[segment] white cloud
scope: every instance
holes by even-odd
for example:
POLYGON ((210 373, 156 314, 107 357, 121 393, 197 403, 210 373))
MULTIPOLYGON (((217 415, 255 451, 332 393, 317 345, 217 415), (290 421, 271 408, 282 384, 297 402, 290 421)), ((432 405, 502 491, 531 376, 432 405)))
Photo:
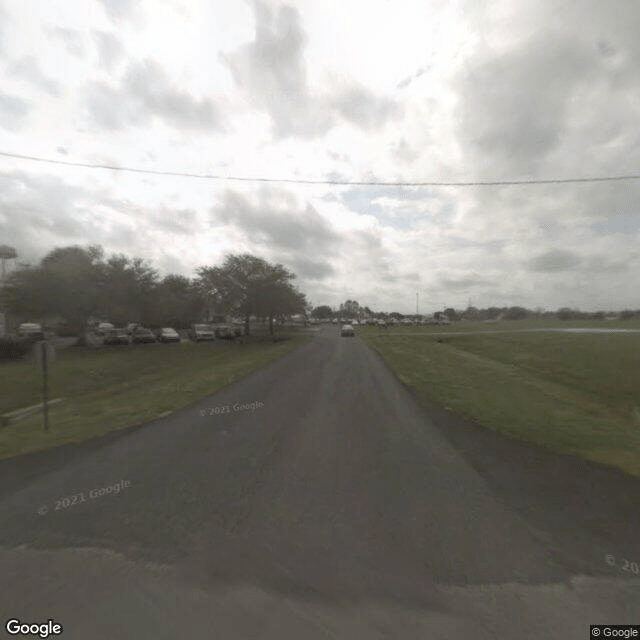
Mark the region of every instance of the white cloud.
MULTIPOLYGON (((558 178, 637 174, 640 163, 640 38, 640 10, 636 1, 557 3, 546 0, 461 1, 371 0, 365 11, 359 3, 253 2, 248 4, 138 0, 100 0, 101 11, 80 0, 45 4, 35 13, 23 2, 0 5, 0 117, 5 149, 28 155, 151 169, 249 177, 426 182, 558 178)), ((2 235, 14 238, 23 256, 46 252, 64 242, 103 243, 108 250, 124 250, 185 274, 232 251, 253 251, 297 270, 302 286, 316 304, 338 304, 348 296, 385 309, 412 310, 417 289, 426 307, 444 302, 454 306, 520 304, 527 306, 637 307, 640 182, 444 188, 341 187, 287 184, 273 189, 259 183, 212 181, 46 165, 2 158, 2 235)))

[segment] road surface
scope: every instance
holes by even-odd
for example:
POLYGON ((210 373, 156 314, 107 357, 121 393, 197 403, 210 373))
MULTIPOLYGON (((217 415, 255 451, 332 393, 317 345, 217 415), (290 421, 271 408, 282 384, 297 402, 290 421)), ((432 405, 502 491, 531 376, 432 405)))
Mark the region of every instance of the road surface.
POLYGON ((0 465, 0 478, 6 487, 0 502, 0 582, 2 625, 9 617, 36 624, 51 619, 63 626, 63 638, 99 640, 157 638, 287 639, 344 638, 588 638, 590 623, 640 624, 640 576, 633 575, 640 558, 640 482, 623 474, 500 438, 437 408, 422 408, 371 349, 358 338, 340 338, 337 327, 322 327, 312 341, 212 396, 33 479, 29 466, 36 458, 24 458, 24 482, 13 466, 0 465))

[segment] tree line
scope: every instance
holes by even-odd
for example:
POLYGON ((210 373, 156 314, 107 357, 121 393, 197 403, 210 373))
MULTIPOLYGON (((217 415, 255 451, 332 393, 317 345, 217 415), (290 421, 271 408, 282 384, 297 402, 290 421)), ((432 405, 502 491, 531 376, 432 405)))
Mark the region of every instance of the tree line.
MULTIPOLYGON (((539 308, 533 310, 521 306, 477 308, 470 306, 463 310, 457 310, 450 307, 432 314, 435 319, 446 318, 452 321, 466 320, 477 321, 512 320, 535 319, 533 318, 548 319, 571 320, 581 319, 586 320, 603 320, 608 317, 615 316, 621 319, 640 318, 640 310, 625 310, 618 312, 606 311, 587 312, 567 307, 560 308, 556 311, 549 311, 539 308)), ((367 318, 378 318, 402 320, 425 316, 421 314, 404 314, 397 312, 379 312, 373 311, 367 306, 360 306, 357 301, 347 300, 336 310, 327 305, 323 305, 313 308, 312 317, 319 319, 348 318, 352 319, 367 318)))
POLYGON ((215 315, 242 318, 248 335, 252 316, 268 323, 273 333, 274 320, 309 311, 309 306, 305 295, 294 286, 295 275, 281 264, 273 264, 250 254, 229 254, 220 266, 200 266, 193 278, 172 274, 163 277, 143 259, 117 254, 106 256, 101 246, 82 247, 75 245, 52 250, 36 266, 21 265, 4 277, 0 292, 1 309, 17 318, 47 323, 57 318, 62 323, 64 332, 70 335, 82 335, 92 317, 120 326, 133 322, 146 326, 170 326, 182 330, 191 324, 209 320, 215 315))

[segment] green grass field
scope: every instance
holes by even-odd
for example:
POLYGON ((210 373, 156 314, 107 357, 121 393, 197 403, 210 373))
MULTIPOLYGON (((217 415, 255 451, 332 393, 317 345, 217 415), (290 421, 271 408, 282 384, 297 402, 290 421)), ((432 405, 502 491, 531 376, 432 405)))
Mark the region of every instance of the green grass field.
MULTIPOLYGON (((239 344, 225 342, 136 345, 97 348, 75 347, 60 350, 50 370, 49 398, 63 398, 63 402, 50 406, 50 431, 44 433, 41 413, 0 428, 0 459, 73 441, 79 441, 152 418, 163 412, 189 405, 272 361, 310 339, 308 335, 292 335, 289 339, 275 343, 270 340, 239 344)), ((26 361, 0 363, 0 387, 5 391, 0 398, 0 414, 42 402, 42 374, 35 361, 26 361)))
POLYGON ((602 333, 518 332, 482 334, 478 331, 510 331, 529 328, 606 328, 640 328, 638 321, 624 322, 515 322, 457 324, 446 327, 393 327, 385 331, 370 327, 360 328, 359 334, 378 351, 404 382, 413 388, 428 402, 444 405, 483 425, 522 440, 534 442, 558 451, 619 467, 629 473, 640 476, 640 333, 602 333), (453 331, 469 332, 473 335, 437 335, 453 331))

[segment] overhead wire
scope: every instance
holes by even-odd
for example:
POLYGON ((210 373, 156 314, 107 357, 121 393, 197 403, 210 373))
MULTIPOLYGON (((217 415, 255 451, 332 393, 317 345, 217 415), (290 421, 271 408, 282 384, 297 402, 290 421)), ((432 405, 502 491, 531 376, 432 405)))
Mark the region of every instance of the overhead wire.
POLYGON ((409 182, 395 181, 359 181, 337 180, 319 180, 292 178, 276 178, 222 175, 213 174, 145 169, 114 165, 91 163, 74 162, 0 151, 0 156, 18 159, 66 166, 168 176, 227 181, 323 185, 350 186, 403 187, 432 187, 436 186, 451 187, 528 185, 608 182, 640 179, 640 174, 635 174, 612 176, 548 179, 500 180, 474 181, 413 181, 409 182))

